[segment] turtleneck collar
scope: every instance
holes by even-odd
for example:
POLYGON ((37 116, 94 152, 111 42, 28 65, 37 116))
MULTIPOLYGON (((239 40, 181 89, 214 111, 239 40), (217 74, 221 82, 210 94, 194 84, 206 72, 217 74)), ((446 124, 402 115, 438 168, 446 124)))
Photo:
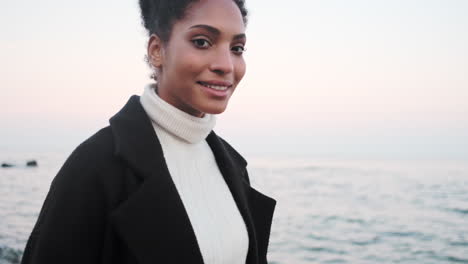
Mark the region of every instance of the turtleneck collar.
POLYGON ((216 122, 216 116, 211 114, 206 113, 202 118, 193 116, 177 108, 163 100, 156 92, 156 84, 150 84, 144 87, 144 91, 140 99, 142 106, 152 121, 169 133, 178 137, 190 143, 197 143, 205 139, 214 127, 216 122))

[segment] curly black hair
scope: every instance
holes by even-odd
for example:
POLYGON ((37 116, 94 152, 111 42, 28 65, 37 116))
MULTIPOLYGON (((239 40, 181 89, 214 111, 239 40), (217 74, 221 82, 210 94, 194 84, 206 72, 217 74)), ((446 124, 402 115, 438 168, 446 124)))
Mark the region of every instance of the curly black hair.
MULTIPOLYGON (((168 42, 173 25, 175 21, 183 18, 188 6, 199 0, 139 0, 139 4, 144 27, 146 28, 148 35, 155 34, 160 37, 163 42, 168 42)), ((239 8, 245 24, 247 23, 247 10, 245 6, 245 0, 233 0, 239 8)))

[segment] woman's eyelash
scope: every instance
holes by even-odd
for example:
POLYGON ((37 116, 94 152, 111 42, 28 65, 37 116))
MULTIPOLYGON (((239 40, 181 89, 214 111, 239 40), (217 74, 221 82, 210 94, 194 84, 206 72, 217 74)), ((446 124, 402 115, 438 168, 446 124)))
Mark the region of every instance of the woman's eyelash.
POLYGON ((197 48, 207 48, 212 45, 211 44, 208 40, 200 38, 196 39, 193 39, 192 42, 197 48))
MULTIPOLYGON (((203 38, 195 38, 197 39, 192 39, 191 41, 195 46, 197 48, 202 49, 206 49, 213 45, 207 40, 203 38)), ((235 54, 240 55, 244 52, 246 51, 245 47, 241 45, 236 45, 238 46, 233 46, 231 49, 235 54)))
POLYGON ((241 54, 246 51, 245 47, 243 46, 235 46, 231 48, 231 50, 238 54, 241 54))

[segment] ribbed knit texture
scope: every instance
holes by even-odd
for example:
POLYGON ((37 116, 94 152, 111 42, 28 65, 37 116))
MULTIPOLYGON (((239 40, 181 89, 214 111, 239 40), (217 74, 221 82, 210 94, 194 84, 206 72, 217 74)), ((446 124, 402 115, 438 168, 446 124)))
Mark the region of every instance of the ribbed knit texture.
POLYGON ((151 119, 158 138, 161 143, 164 155, 169 171, 186 210, 195 233, 205 264, 245 264, 249 243, 246 227, 228 187, 218 167, 211 149, 205 139, 215 125, 215 115, 205 114, 203 118, 194 117, 178 109, 161 99, 155 91, 155 85, 147 85, 140 100, 147 114, 151 119))
POLYGON ((197 143, 206 138, 216 124, 216 115, 205 114, 203 118, 196 117, 182 111, 163 100, 156 94, 155 90, 156 88, 154 84, 152 85, 147 85, 141 98, 141 102, 143 107, 154 123, 158 124, 160 127, 174 135, 190 143, 197 143))

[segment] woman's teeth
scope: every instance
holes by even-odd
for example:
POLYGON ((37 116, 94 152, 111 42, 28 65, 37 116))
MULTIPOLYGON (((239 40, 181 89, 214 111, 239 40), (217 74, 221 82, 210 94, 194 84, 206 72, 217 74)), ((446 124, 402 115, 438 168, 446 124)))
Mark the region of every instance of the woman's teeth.
POLYGON ((225 86, 213 85, 205 83, 201 83, 203 86, 217 90, 222 90, 220 91, 227 90, 228 88, 228 86, 225 86))

